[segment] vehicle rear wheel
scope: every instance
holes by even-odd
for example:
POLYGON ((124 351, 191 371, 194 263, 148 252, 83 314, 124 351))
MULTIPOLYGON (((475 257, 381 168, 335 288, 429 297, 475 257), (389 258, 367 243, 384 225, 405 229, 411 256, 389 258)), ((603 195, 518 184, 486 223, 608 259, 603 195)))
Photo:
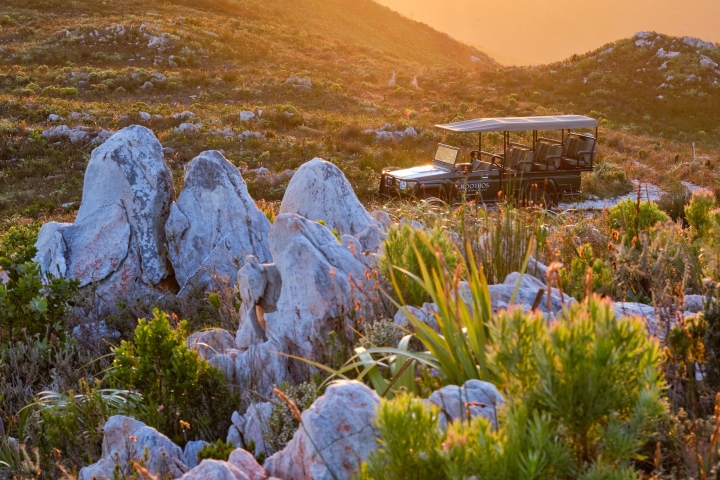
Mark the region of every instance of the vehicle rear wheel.
POLYGON ((524 203, 528 206, 537 206, 546 209, 550 209, 557 206, 557 198, 554 186, 551 184, 541 183, 531 183, 526 188, 524 198, 524 203))

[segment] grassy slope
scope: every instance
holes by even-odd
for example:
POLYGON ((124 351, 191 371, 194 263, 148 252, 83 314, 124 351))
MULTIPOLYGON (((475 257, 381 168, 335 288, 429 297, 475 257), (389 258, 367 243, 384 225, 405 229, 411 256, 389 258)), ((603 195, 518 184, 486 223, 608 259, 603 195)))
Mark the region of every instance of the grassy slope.
MULTIPOLYGON (((439 139, 471 147, 475 140, 468 137, 442 138, 431 125, 471 117, 569 112, 592 113, 605 119, 603 158, 623 166, 631 175, 667 183, 681 179, 720 189, 717 178, 689 162, 687 140, 701 128, 685 129, 684 136, 670 129, 664 116, 674 115, 685 125, 692 114, 699 123, 705 120, 691 110, 684 116, 664 109, 647 116, 645 105, 658 95, 654 90, 628 84, 638 63, 648 63, 655 51, 635 47, 629 40, 618 42, 614 53, 597 62, 599 51, 539 69, 498 69, 490 59, 440 33, 367 0, 237 0, 153 2, 122 0, 109 6, 96 1, 11 0, 0 5, 0 171, 0 219, 11 215, 72 217, 71 210, 60 205, 80 200, 83 172, 93 147, 43 139, 49 113, 61 115, 68 126, 115 130, 135 122, 151 127, 164 146, 175 150, 166 156, 180 188, 183 165, 200 152, 210 148, 224 149, 227 158, 240 168, 267 167, 274 171, 292 168, 317 155, 339 164, 362 197, 371 198, 381 167, 391 164, 402 166, 424 161, 439 139), (363 129, 381 127, 388 122, 396 129, 419 127, 420 137, 401 142, 380 143, 361 133, 363 129), (185 135, 172 130, 181 122, 171 115, 189 109, 202 127, 200 133, 185 135), (210 134, 211 129, 263 132, 267 139, 225 139, 210 134), (313 88, 307 92, 285 84, 291 74, 312 78, 313 88), (244 109, 264 110, 261 121, 241 122, 238 115, 244 109), (153 36, 167 35, 162 52, 148 45, 153 36), (678 155, 679 163, 668 176, 667 163, 678 155), (161 117, 143 123, 140 111, 161 117), (69 119, 71 112, 89 113, 89 118, 69 119), (150 79, 156 83, 150 91, 139 88, 150 79), (67 96, 63 88, 77 88, 79 94, 67 96), (152 78, 160 72, 168 78, 160 83, 152 78), (471 55, 484 59, 482 64, 470 62, 471 55), (394 71, 398 85, 387 85, 394 71), (647 168, 635 163, 640 154, 647 168)), ((678 108, 704 108, 718 100, 714 88, 704 84, 673 103, 678 108)), ((280 199, 286 183, 272 183, 244 174, 254 198, 280 199)), ((699 152, 716 160, 715 133, 707 128, 699 152)), ((685 51, 672 70, 689 71, 693 53, 685 51)))

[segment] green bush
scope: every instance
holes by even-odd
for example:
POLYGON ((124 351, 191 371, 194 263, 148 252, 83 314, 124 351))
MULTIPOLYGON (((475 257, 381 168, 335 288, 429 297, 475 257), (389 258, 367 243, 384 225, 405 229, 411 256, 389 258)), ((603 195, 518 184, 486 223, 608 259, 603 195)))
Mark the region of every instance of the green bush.
POLYGON ((60 88, 59 93, 60 96, 67 97, 76 97, 80 94, 79 93, 78 89, 73 87, 63 87, 65 88, 60 88))
POLYGON ((49 277, 44 285, 37 263, 28 263, 17 266, 9 272, 9 282, 0 285, 0 330, 4 339, 11 341, 37 335, 65 337, 65 330, 63 321, 72 301, 78 290, 78 281, 64 278, 49 277))
POLYGON ((591 291, 611 296, 614 291, 614 275, 610 262, 599 258, 596 258, 590 244, 586 244, 577 249, 577 256, 573 258, 569 269, 562 269, 560 276, 561 284, 564 292, 580 301, 586 297, 588 268, 592 279, 591 291))
POLYGON ((434 406, 429 406, 407 395, 400 395, 394 401, 383 400, 376 419, 376 424, 380 434, 378 449, 371 454, 358 475, 361 480, 389 480, 394 479, 417 480, 461 479, 470 478, 501 480, 552 478, 569 478, 572 471, 572 457, 569 449, 548 417, 536 414, 531 418, 523 408, 517 408, 509 410, 501 427, 496 430, 485 417, 479 417, 467 422, 456 422, 450 426, 447 432, 442 432, 438 425, 439 410, 434 406))
POLYGON ((649 339, 644 323, 638 319, 616 317, 613 304, 594 295, 584 302, 571 305, 553 325, 547 326, 540 315, 524 315, 518 311, 501 313, 493 319, 490 364, 504 390, 511 393, 513 401, 526 405, 529 410, 548 414, 564 431, 579 465, 602 458, 605 462, 627 465, 650 436, 663 408, 660 398, 664 387, 659 371, 660 349, 656 339, 649 339))
MULTIPOLYGON (((292 438, 299 427, 299 422, 295 419, 289 406, 284 401, 279 401, 274 404, 269 417, 267 428, 263 433, 263 439, 277 451, 282 450, 292 438)), ((290 398, 298 407, 302 411, 309 407, 316 397, 317 393, 317 387, 314 383, 306 382, 292 387, 286 382, 279 386, 279 389, 290 398)))
POLYGON ((712 191, 705 189, 700 189, 693 192, 689 203, 684 210, 686 219, 691 229, 691 236, 697 239, 702 239, 708 236, 712 229, 714 221, 710 213, 715 208, 715 196, 712 191))
POLYGON ((391 480, 396 479, 413 480, 446 478, 443 469, 443 461, 440 447, 446 436, 438 428, 439 409, 433 406, 429 406, 407 394, 401 394, 391 401, 383 399, 376 418, 376 426, 379 432, 378 449, 371 453, 366 463, 362 466, 359 476, 360 480, 391 480))
POLYGON ((143 395, 146 412, 140 420, 160 430, 178 444, 195 439, 214 440, 226 434, 231 415, 236 406, 237 396, 228 389, 225 378, 221 371, 211 366, 185 345, 189 327, 185 320, 181 321, 173 328, 167 313, 155 309, 153 318, 140 320, 135 332, 135 337, 132 342, 124 341, 114 351, 115 358, 109 376, 124 389, 137 390, 143 395))
POLYGON ((4 233, 0 234, 0 269, 7 271, 12 275, 15 266, 31 262, 36 254, 35 244, 37 240, 37 236, 41 226, 40 221, 25 225, 19 224, 12 224, 4 233))
POLYGON ((618 228, 624 233, 625 237, 623 241, 626 247, 634 245, 638 238, 640 232, 649 230, 653 226, 659 222, 666 222, 670 218, 663 212, 662 212, 654 202, 646 201, 642 201, 638 202, 631 199, 626 199, 609 209, 609 219, 613 228, 618 228))
POLYGON ((40 393, 29 407, 38 412, 39 422, 37 431, 33 437, 37 439, 46 472, 54 469, 58 450, 66 468, 80 469, 84 466, 95 462, 100 458, 103 435, 103 426, 109 417, 115 415, 134 415, 142 399, 137 393, 120 390, 101 390, 99 381, 94 385, 88 385, 87 381, 80 379, 77 391, 70 390, 66 394, 46 391, 40 393))
POLYGON ((221 440, 216 440, 218 441, 208 444, 198 451, 198 460, 199 462, 206 459, 212 459, 216 460, 227 461, 230 455, 237 447, 231 442, 226 443, 221 440))
POLYGON ((442 229, 438 227, 429 232, 413 228, 409 225, 390 228, 383 244, 384 255, 380 260, 380 267, 386 278, 391 279, 393 276, 398 287, 398 293, 407 305, 419 305, 430 300, 430 295, 415 281, 409 275, 397 269, 404 270, 415 276, 421 276, 420 264, 419 259, 430 269, 438 269, 438 263, 435 249, 439 249, 442 253, 449 271, 454 272, 460 263, 461 258, 455 246, 442 229))
POLYGON ((371 454, 359 473, 360 479, 457 479, 461 478, 498 479, 615 479, 636 478, 633 462, 641 449, 652 436, 664 411, 661 395, 664 387, 659 371, 660 349, 657 340, 648 339, 644 324, 638 319, 616 318, 612 303, 593 296, 580 303, 572 304, 553 325, 546 324, 540 314, 526 314, 520 309, 500 312, 491 321, 490 368, 509 401, 495 429, 486 418, 457 421, 444 433, 438 427, 438 410, 401 393, 393 400, 383 399, 376 420, 379 433, 378 450, 371 454))
POLYGON ((685 222, 685 209, 691 198, 691 192, 683 184, 679 183, 671 188, 661 196, 658 202, 658 207, 670 217, 674 221, 685 222))

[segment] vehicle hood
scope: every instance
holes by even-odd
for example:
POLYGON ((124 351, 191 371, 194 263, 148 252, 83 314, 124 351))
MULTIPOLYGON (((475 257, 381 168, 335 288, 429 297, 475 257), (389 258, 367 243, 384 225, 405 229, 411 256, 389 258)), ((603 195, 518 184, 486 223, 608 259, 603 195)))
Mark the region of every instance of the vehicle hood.
POLYGON ((423 180, 435 177, 435 176, 448 174, 449 170, 432 165, 425 165, 427 166, 422 166, 388 172, 388 174, 398 179, 407 180, 423 180))

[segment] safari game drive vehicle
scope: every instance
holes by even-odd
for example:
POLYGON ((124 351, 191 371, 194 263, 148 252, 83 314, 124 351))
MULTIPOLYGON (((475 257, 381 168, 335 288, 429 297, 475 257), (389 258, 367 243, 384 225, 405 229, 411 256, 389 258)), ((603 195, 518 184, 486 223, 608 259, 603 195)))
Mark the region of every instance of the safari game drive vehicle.
POLYGON ((577 115, 486 118, 435 126, 443 130, 458 133, 478 133, 478 150, 472 150, 467 158, 461 158, 461 148, 440 144, 431 165, 402 169, 385 168, 381 174, 380 195, 387 197, 396 196, 422 198, 436 197, 450 202, 465 199, 485 203, 503 201, 510 198, 545 206, 555 205, 565 196, 575 196, 580 193, 581 172, 592 171, 596 153, 598 124, 594 118, 577 115), (483 133, 503 132, 503 153, 494 153, 482 151, 483 133), (510 132, 522 132, 533 131, 532 146, 510 142, 510 132), (561 130, 560 140, 538 136, 538 131, 561 130), (578 129, 595 129, 595 135, 573 132, 578 129))

